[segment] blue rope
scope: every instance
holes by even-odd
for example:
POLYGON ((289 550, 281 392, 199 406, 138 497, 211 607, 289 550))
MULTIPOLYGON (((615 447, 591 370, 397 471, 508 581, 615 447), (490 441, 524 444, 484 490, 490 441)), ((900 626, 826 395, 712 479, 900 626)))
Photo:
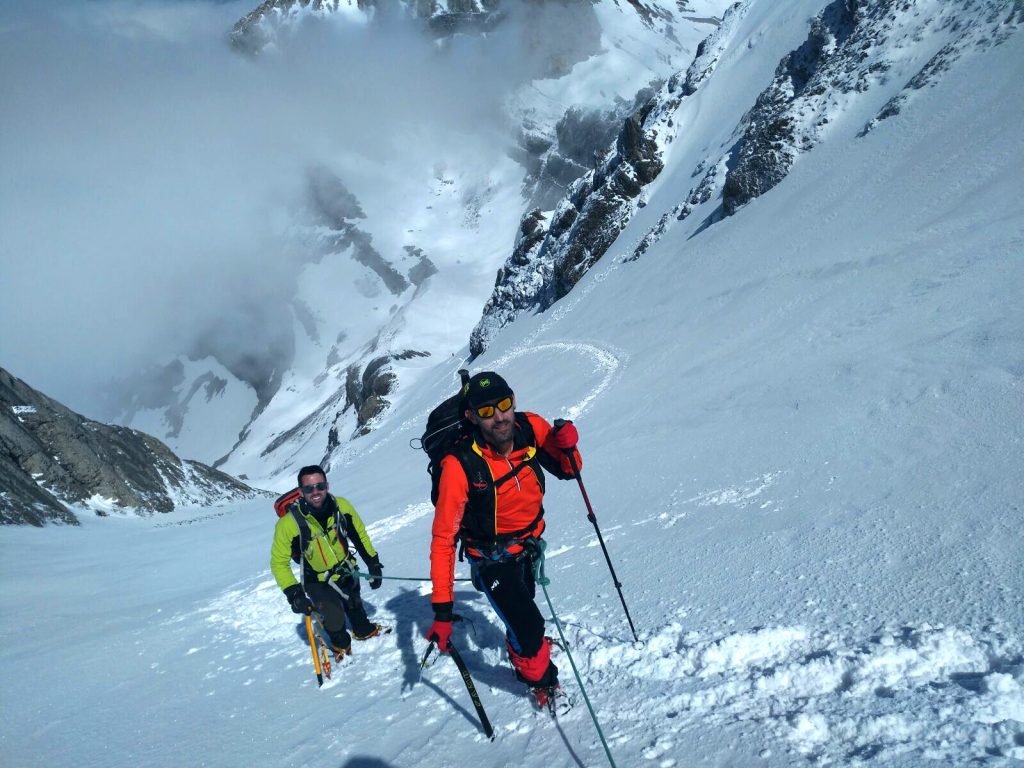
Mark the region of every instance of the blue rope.
POLYGON ((582 693, 584 699, 599 736, 605 752, 612 767, 616 768, 616 764, 613 758, 577 667, 569 649, 569 644, 563 631, 562 625, 554 609, 547 587, 551 580, 546 577, 544 570, 544 552, 548 543, 542 539, 538 539, 538 556, 534 563, 534 574, 536 583, 541 586, 552 614, 552 618, 558 631, 562 644, 582 693))

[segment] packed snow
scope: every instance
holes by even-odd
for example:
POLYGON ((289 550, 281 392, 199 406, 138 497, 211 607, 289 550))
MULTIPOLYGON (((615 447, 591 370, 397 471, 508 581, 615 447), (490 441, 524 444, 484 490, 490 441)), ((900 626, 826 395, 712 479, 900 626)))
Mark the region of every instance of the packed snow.
MULTIPOLYGON (((405 362, 416 372, 369 434, 341 446, 328 479, 362 514, 386 570, 383 588, 363 591, 372 619, 394 626, 393 633, 364 642, 318 689, 303 628, 269 575, 272 497, 235 506, 185 508, 153 519, 84 517, 81 528, 0 529, 0 671, 3 677, 0 753, 10 766, 322 766, 356 768, 423 766, 786 766, 1012 766, 1024 761, 1024 575, 1021 563, 1024 421, 1024 142, 1018 129, 1024 106, 1024 40, 1015 35, 955 66, 906 110, 857 139, 852 123, 804 156, 780 185, 724 221, 700 230, 701 213, 668 228, 638 260, 628 260, 643 234, 687 195, 697 152, 680 128, 670 164, 610 253, 558 305, 506 328, 472 370, 499 369, 516 391, 518 408, 575 420, 581 434, 582 477, 640 641, 634 640, 577 483, 548 481, 548 593, 536 596, 555 637, 563 630, 569 645, 553 657, 577 706, 557 720, 535 710, 509 667, 500 626, 484 599, 463 581, 456 584, 456 608, 465 618, 454 634, 497 735, 486 739, 456 666, 444 656, 420 670, 430 621, 427 553, 432 515, 425 455, 411 448, 433 406, 453 392, 463 360, 405 362), (591 718, 570 654, 595 711, 591 718)), ((821 2, 785 14, 760 1, 743 22, 762 25, 760 37, 735 31, 728 67, 770 74, 821 2)), ((311 454, 265 470, 269 492, 284 492, 311 454)), ((690 126, 736 104, 697 101, 686 116, 690 126)))

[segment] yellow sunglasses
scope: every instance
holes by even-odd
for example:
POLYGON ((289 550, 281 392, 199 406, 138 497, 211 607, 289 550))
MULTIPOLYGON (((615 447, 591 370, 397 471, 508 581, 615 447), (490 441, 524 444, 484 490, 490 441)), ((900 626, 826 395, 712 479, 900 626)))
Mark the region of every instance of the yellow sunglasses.
POLYGON ((495 404, 483 405, 476 408, 475 411, 480 418, 489 419, 495 415, 495 408, 503 413, 509 411, 513 405, 513 397, 506 397, 495 404))

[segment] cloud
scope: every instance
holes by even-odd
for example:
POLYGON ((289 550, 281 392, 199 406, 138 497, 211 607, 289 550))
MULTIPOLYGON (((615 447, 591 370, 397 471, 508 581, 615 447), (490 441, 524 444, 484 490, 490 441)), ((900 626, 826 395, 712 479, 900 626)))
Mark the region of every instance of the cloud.
POLYGON ((261 338, 244 319, 258 311, 275 312, 275 301, 291 294, 295 272, 305 257, 288 237, 290 217, 305 193, 306 173, 313 164, 333 167, 356 194, 377 198, 377 210, 386 210, 389 196, 429 178, 439 158, 487 165, 510 138, 501 109, 508 92, 536 72, 537 63, 524 53, 523 26, 512 23, 488 38, 461 36, 442 46, 415 24, 397 15, 366 27, 341 18, 295 24, 277 45, 256 57, 243 57, 227 46, 227 32, 252 4, 99 0, 95 2, 8 3, 0 23, 0 266, 2 285, 0 363, 31 384, 90 416, 110 380, 194 346, 197 338, 214 336, 225 346, 259 347, 261 338))

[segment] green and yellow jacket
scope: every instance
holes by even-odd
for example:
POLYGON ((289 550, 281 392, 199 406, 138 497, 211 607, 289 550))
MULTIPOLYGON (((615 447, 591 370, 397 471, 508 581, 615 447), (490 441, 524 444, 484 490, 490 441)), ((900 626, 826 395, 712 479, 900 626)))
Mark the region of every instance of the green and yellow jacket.
POLYGON ((360 517, 349 501, 339 496, 328 495, 320 510, 315 510, 301 498, 288 507, 288 511, 277 520, 271 549, 270 568, 281 590, 298 583, 290 565, 290 560, 301 561, 304 572, 304 580, 335 581, 353 570, 357 566, 353 547, 368 565, 377 561, 377 555, 360 517), (300 515, 308 527, 308 532, 301 535, 296 513, 300 515))

